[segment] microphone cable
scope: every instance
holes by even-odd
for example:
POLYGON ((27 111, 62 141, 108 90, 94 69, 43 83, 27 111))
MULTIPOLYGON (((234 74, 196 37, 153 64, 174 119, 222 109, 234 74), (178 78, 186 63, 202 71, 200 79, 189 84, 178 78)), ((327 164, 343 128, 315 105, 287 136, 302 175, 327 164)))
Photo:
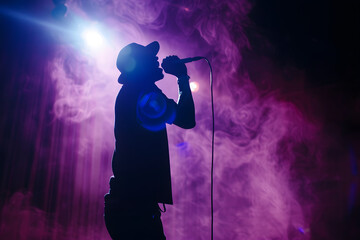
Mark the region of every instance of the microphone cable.
POLYGON ((213 240, 214 226, 214 197, 213 199, 214 191, 214 149, 215 129, 215 119, 214 110, 213 89, 213 74, 212 67, 209 60, 205 57, 202 57, 198 56, 198 57, 179 59, 182 63, 187 63, 200 60, 203 59, 208 63, 210 70, 210 88, 211 102, 212 122, 212 126, 211 147, 211 240, 213 240))
POLYGON ((204 57, 204 60, 208 63, 210 70, 210 88, 211 102, 212 122, 212 129, 211 148, 211 240, 213 240, 214 226, 214 211, 213 196, 214 190, 213 192, 214 186, 214 149, 215 129, 215 122, 214 109, 213 90, 213 74, 212 67, 209 60, 208 59, 204 57))

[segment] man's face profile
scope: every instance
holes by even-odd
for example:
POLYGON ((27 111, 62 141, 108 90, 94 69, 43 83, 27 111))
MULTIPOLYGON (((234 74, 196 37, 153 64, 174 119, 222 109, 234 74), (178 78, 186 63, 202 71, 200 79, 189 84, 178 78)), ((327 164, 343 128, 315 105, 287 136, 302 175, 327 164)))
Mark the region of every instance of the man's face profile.
POLYGON ((134 73, 138 76, 136 77, 143 78, 145 82, 146 80, 153 81, 157 81, 163 79, 164 75, 163 74, 163 69, 159 67, 160 65, 158 61, 158 57, 155 55, 156 56, 150 55, 144 55, 135 60, 135 64, 134 73))

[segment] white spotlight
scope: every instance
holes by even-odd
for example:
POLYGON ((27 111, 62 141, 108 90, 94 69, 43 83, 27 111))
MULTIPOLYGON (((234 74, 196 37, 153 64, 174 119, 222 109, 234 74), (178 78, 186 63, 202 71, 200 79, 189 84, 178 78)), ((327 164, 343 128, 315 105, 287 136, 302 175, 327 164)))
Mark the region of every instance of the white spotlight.
POLYGON ((97 48, 103 45, 104 39, 102 35, 95 29, 87 29, 82 32, 82 37, 87 45, 92 48, 97 48))

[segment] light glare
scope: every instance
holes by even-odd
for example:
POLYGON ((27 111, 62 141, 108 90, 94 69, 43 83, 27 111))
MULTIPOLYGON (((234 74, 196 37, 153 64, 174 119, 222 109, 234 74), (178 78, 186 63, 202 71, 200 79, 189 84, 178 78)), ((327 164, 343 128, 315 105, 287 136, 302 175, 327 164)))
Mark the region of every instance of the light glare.
POLYGON ((190 88, 192 92, 197 92, 199 89, 199 84, 196 82, 190 82, 190 88))
POLYGON ((103 44, 104 40, 102 35, 95 29, 85 29, 87 30, 83 31, 82 36, 84 40, 88 46, 94 48, 99 47, 103 44))

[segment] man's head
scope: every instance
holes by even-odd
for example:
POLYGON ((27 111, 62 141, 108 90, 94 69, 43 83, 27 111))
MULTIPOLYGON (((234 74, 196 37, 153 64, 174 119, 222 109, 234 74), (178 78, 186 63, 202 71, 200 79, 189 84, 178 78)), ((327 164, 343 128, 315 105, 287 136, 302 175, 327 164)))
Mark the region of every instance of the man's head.
POLYGON ((134 83, 152 83, 161 79, 164 77, 162 70, 159 66, 158 57, 156 56, 158 52, 160 47, 158 42, 155 41, 146 46, 143 46, 139 44, 135 43, 131 43, 126 46, 119 52, 117 60, 117 67, 121 73, 118 81, 123 84, 131 82, 134 83))

